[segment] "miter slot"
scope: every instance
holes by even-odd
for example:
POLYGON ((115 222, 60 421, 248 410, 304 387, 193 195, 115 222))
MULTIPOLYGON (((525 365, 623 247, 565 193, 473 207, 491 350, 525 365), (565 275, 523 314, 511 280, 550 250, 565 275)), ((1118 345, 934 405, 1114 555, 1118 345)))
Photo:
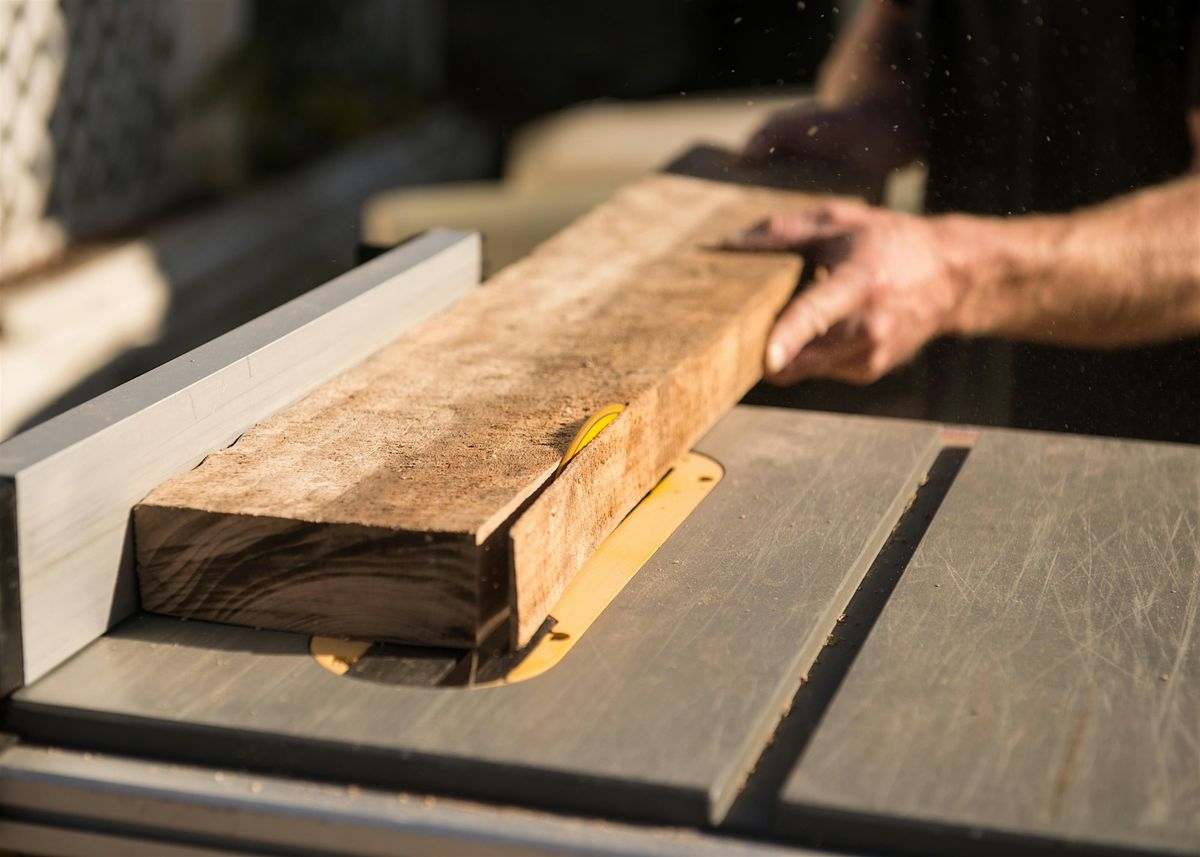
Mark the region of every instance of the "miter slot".
MULTIPOLYGON (((861 645, 865 642, 970 452, 969 446, 956 445, 943 448, 866 574, 802 681, 772 738, 723 821, 722 827, 746 832, 767 833, 774 827, 778 798, 789 775, 854 662, 861 645)), ((963 444, 963 438, 943 434, 943 442, 963 444)))
POLYGON ((853 850, 884 842, 897 854, 1200 854, 1200 537, 1200 451, 1191 446, 990 429, 981 435, 781 792, 779 831, 853 850))

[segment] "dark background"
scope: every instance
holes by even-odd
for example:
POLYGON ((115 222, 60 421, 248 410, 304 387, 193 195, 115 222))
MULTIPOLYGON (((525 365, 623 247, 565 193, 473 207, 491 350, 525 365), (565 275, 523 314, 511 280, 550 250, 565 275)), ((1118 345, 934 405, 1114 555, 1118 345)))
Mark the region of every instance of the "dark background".
POLYGON ((363 32, 352 5, 340 0, 259 0, 254 4, 250 39, 214 81, 213 92, 233 92, 251 124, 250 157, 257 174, 288 169, 359 136, 416 115, 430 103, 449 101, 482 121, 494 136, 498 171, 507 137, 523 123, 572 104, 597 98, 638 99, 726 89, 747 89, 810 83, 835 34, 843 11, 831 0, 743 2, 713 0, 649 3, 639 0, 613 0, 603 3, 566 3, 547 0, 446 0, 439 21, 421 36, 440 57, 441 73, 414 82, 402 49, 363 45, 388 34, 363 32))

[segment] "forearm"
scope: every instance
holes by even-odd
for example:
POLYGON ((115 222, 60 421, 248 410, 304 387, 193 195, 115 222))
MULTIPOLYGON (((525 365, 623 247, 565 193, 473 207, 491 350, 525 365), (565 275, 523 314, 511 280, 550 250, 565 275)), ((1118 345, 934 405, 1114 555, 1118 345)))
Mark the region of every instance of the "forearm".
POLYGON ((841 134, 833 133, 830 138, 841 138, 852 146, 857 157, 885 173, 925 156, 924 126, 914 89, 917 73, 914 11, 910 8, 884 0, 865 0, 857 15, 838 39, 821 69, 816 90, 817 101, 830 113, 825 119, 831 125, 840 120, 849 126, 841 134))
POLYGON ((831 107, 857 106, 880 103, 911 104, 912 78, 911 73, 914 67, 914 23, 912 10, 885 0, 866 0, 855 17, 836 41, 819 72, 816 94, 821 103, 831 107))
POLYGON ((960 296, 946 332, 969 336, 992 336, 1084 347, 1114 347, 1146 344, 1200 334, 1200 175, 1194 175, 1118 198, 1106 204, 1064 215, 999 219, 952 215, 935 219, 960 296))
POLYGON ((821 70, 815 98, 775 114, 748 141, 741 154, 751 161, 779 157, 823 160, 851 165, 858 171, 882 180, 888 172, 923 156, 925 147, 924 125, 918 113, 912 87, 916 78, 913 10, 886 0, 865 0, 858 13, 838 38, 821 70))

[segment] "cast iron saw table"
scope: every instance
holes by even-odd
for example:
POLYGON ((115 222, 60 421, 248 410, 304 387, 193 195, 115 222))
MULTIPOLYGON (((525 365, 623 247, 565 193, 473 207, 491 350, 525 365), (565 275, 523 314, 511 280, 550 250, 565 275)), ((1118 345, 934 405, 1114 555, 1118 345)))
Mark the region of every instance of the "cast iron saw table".
POLYGON ((695 447, 724 474, 556 665, 527 681, 476 686, 425 686, 327 670, 306 637, 139 613, 128 552, 128 510, 145 492, 472 288, 479 274, 477 235, 440 231, 426 234, 195 352, 0 446, 4 719, 0 769, 0 849, 39 854, 678 854, 979 853, 1179 854, 1200 852, 1200 448, 996 430, 739 406, 695 447))

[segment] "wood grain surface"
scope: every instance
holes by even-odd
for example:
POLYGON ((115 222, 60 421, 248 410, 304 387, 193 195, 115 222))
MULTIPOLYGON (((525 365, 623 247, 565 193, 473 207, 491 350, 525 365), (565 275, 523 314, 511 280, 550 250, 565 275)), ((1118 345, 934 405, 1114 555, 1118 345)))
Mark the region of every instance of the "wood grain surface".
POLYGON ((390 686, 332 674, 314 662, 301 635, 144 615, 127 622, 51 675, 12 697, 5 728, 27 737, 153 755, 448 793, 663 821, 707 824, 722 817, 938 449, 939 429, 932 425, 752 408, 735 408, 696 447, 726 467, 726 475, 555 667, 531 680, 497 688, 434 688, 390 686))
POLYGON ((833 842, 885 841, 912 853, 1062 853, 1062 847, 1102 853, 1199 853, 1200 849, 1200 448, 984 430, 784 791, 783 803, 791 828, 833 842))
POLYGON ((527 641, 577 566, 680 454, 758 379, 765 333, 796 285, 800 260, 790 255, 718 253, 703 247, 803 197, 660 175, 630 186, 447 312, 290 408, 257 425, 232 446, 152 492, 134 515, 142 605, 153 611, 271 628, 444 646, 473 647, 495 619, 516 606, 515 643, 527 641), (626 412, 571 464, 531 510, 531 523, 513 531, 515 566, 510 569, 508 527, 524 505, 547 484, 573 432, 591 413, 611 401, 627 405, 626 412))

